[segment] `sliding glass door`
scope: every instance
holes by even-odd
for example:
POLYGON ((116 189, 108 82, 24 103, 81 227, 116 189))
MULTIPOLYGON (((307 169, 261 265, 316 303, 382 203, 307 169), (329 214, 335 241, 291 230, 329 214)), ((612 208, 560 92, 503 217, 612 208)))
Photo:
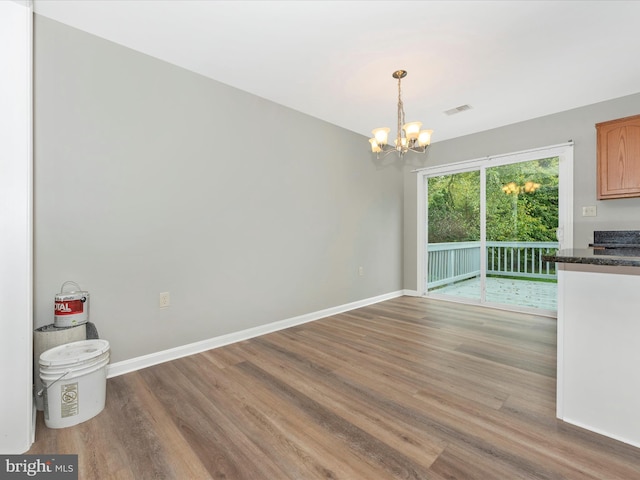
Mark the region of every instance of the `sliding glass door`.
POLYGON ((559 178, 558 157, 552 157, 486 168, 486 278, 485 299, 487 303, 504 304, 548 310, 556 310, 556 280, 555 264, 543 261, 541 256, 556 250, 558 246, 556 235, 558 227, 558 182, 559 178))
POLYGON ((567 207, 560 199, 562 160, 571 163, 572 155, 566 155, 566 149, 547 149, 536 152, 529 152, 487 159, 424 171, 422 177, 424 224, 423 282, 425 295, 525 310, 535 309, 542 312, 552 312, 556 310, 557 297, 555 264, 543 261, 542 256, 559 248, 557 233, 562 231, 568 217, 561 214, 567 207))
POLYGON ((481 191, 480 170, 427 177, 427 239, 428 263, 427 288, 432 291, 481 301, 480 276, 481 272, 480 255, 481 224, 480 209, 481 191))

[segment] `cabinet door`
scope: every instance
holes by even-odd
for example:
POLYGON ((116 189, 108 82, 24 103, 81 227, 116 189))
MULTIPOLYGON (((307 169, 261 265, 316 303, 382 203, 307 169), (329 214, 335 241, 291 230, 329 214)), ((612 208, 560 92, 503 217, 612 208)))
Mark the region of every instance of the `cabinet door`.
POLYGON ((640 197, 640 115, 596 124, 597 134, 598 200, 631 197, 640 197))

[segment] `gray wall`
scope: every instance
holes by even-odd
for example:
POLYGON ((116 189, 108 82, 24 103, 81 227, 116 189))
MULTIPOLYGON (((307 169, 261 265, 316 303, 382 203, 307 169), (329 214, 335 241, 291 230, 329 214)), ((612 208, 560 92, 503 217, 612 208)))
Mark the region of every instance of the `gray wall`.
POLYGON ((53 322, 53 298, 64 280, 74 280, 91 293, 91 317, 103 338, 109 339, 114 362, 384 294, 402 289, 403 173, 397 165, 385 167, 373 162, 364 137, 42 17, 35 17, 35 327, 53 322), (158 309, 159 292, 171 293, 171 308, 158 309), (358 266, 364 266, 364 276, 358 276, 358 266))
MULTIPOLYGON (((640 93, 625 97, 543 117, 433 144, 428 154, 428 165, 439 165, 558 144, 574 140, 574 248, 586 247, 593 239, 593 230, 640 229, 640 198, 596 201, 596 123, 638 114, 640 113, 640 93), (597 217, 582 217, 582 206, 597 205, 597 217)), ((404 174, 405 189, 404 194, 404 288, 410 290, 417 289, 417 226, 417 176, 407 167, 404 174)), ((433 137, 437 141, 437 131, 433 137)))

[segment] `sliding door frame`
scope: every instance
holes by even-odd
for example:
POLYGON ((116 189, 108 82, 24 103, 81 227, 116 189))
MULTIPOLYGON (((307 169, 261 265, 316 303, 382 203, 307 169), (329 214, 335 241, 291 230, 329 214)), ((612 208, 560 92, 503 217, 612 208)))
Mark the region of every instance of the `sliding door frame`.
MULTIPOLYGON (((573 141, 567 143, 486 157, 414 170, 417 175, 417 243, 418 247, 417 256, 418 265, 417 272, 417 291, 420 296, 427 296, 427 283, 426 279, 427 265, 427 256, 425 250, 428 224, 426 214, 426 179, 430 177, 479 170, 481 183, 481 223, 482 241, 485 241, 486 223, 486 169, 491 167, 553 157, 559 157, 559 172, 558 239, 560 249, 572 248, 573 244, 573 141)), ((486 266, 486 252, 481 248, 480 263, 486 266)), ((484 299, 484 275, 481 282, 481 298, 484 299)), ((511 305, 503 308, 512 309, 511 305)))

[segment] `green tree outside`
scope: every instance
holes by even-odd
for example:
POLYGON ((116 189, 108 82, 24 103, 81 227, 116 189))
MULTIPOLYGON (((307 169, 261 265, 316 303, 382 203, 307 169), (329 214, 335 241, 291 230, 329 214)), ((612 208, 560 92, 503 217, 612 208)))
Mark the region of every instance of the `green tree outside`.
MULTIPOLYGON (((504 241, 541 242, 556 241, 555 231, 558 225, 558 157, 548 158, 487 168, 486 173, 487 218, 486 227, 486 241, 504 241)), ((472 171, 428 178, 428 243, 480 241, 480 171, 472 171)))

